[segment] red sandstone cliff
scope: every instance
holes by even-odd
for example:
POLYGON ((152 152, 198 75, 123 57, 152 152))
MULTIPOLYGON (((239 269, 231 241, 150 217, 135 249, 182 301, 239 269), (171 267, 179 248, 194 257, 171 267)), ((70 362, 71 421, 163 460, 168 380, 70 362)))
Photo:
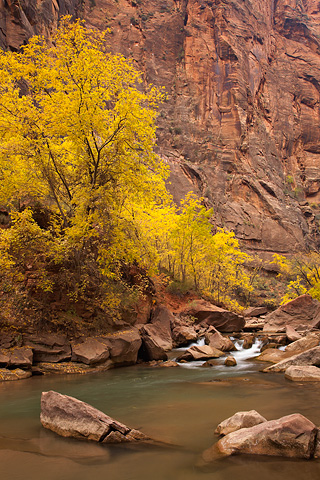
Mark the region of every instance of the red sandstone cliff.
POLYGON ((157 0, 39 0, 35 2, 24 0, 0 0, 0 42, 15 49, 32 33, 49 34, 56 25, 59 15, 67 12, 84 15, 87 23, 101 29, 111 27, 110 42, 111 49, 135 60, 148 82, 165 86, 169 96, 159 116, 159 152, 172 166, 172 191, 176 199, 191 189, 201 193, 214 208, 218 224, 234 230, 250 250, 265 252, 290 252, 318 242, 320 191, 320 2, 313 0, 157 0))

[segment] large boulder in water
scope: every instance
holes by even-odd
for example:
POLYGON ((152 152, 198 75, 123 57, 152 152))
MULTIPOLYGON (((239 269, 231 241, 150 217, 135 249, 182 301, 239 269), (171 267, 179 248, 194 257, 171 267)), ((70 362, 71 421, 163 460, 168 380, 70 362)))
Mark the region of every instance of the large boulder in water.
POLYGON ((198 300, 193 302, 187 309, 183 311, 183 315, 188 315, 194 317, 198 323, 205 323, 214 326, 218 331, 223 332, 237 332, 242 330, 245 325, 244 317, 233 312, 225 310, 210 303, 203 300, 198 300))
POLYGON ((268 421, 249 428, 243 428, 228 434, 203 453, 202 457, 205 462, 210 462, 216 459, 218 455, 247 454, 278 456, 309 459, 314 456, 316 444, 317 428, 312 422, 300 414, 293 414, 281 418, 278 420, 268 421))
POLYGON ((60 394, 54 391, 42 392, 41 401, 41 412, 40 419, 43 426, 48 429, 64 437, 71 437, 79 439, 84 439, 104 443, 117 443, 150 440, 147 436, 137 430, 131 429, 125 425, 113 419, 107 415, 88 404, 70 396, 60 394))
POLYGON ((242 428, 247 428, 266 422, 267 420, 257 412, 254 410, 246 411, 238 412, 232 416, 220 423, 217 427, 215 431, 216 434, 225 436, 230 433, 238 430, 242 428))
POLYGON ((310 295, 306 295, 302 295, 280 307, 266 316, 263 331, 268 332, 285 332, 287 324, 296 329, 303 328, 319 328, 320 324, 320 302, 314 299, 310 295))
POLYGON ((292 381, 305 382, 303 381, 312 382, 319 382, 320 380, 320 368, 319 368, 315 366, 291 366, 285 370, 285 377, 290 380, 292 381))
POLYGON ((319 336, 313 333, 311 333, 304 337, 299 339, 293 342, 286 347, 285 352, 294 355, 310 349, 319 345, 319 336))
POLYGON ((142 341, 142 346, 140 354, 144 360, 167 360, 167 356, 166 352, 172 350, 173 345, 171 329, 171 325, 175 320, 173 315, 165 306, 158 306, 152 314, 151 323, 144 325, 140 328, 140 332, 142 341))
POLYGON ((214 358, 218 358, 225 355, 225 353, 208 345, 201 346, 195 345, 188 349, 183 353, 179 356, 178 356, 176 360, 179 361, 183 360, 188 361, 193 361, 209 359, 214 358))
POLYGON ((236 350, 236 348, 230 338, 226 337, 225 337, 218 332, 214 327, 210 327, 210 328, 207 333, 206 331, 205 337, 205 341, 206 345, 208 345, 212 347, 225 352, 228 351, 232 351, 236 350))

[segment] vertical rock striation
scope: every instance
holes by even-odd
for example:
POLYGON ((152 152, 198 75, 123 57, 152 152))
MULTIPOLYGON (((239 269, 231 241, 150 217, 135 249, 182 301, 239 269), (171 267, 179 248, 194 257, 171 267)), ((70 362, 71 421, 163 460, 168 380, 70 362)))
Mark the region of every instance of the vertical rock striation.
POLYGON ((233 230, 249 251, 256 251, 268 259, 273 252, 286 253, 319 243, 320 195, 320 3, 315 0, 153 0, 39 0, 35 4, 29 0, 0 0, 0 44, 16 49, 33 33, 50 34, 62 13, 83 14, 88 25, 101 29, 110 28, 110 49, 132 59, 143 74, 146 82, 165 86, 168 96, 159 115, 158 144, 159 153, 171 166, 171 189, 176 201, 191 189, 204 196, 207 204, 214 207, 217 224, 233 230))

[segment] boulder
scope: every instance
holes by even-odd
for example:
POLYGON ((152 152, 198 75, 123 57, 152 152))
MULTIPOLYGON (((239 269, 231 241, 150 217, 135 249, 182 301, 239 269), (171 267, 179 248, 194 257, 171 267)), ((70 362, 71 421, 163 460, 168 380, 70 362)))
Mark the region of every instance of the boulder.
POLYGON ((259 356, 255 357, 255 360, 263 362, 269 362, 274 364, 278 363, 283 360, 290 356, 283 351, 276 348, 266 348, 259 356))
POLYGON ((27 346, 32 348, 33 352, 33 362, 57 362, 66 361, 71 359, 71 347, 70 343, 65 335, 48 334, 41 336, 33 335, 25 338, 23 343, 27 346))
POLYGON ((198 337, 197 333, 194 327, 193 326, 179 325, 175 325, 173 329, 172 328, 172 333, 173 343, 175 347, 180 347, 187 345, 192 342, 196 341, 198 337))
POLYGON ((109 348, 106 344, 102 342, 97 338, 90 338, 90 337, 86 339, 81 343, 72 342, 71 346, 72 350, 72 355, 71 360, 75 362, 79 362, 84 363, 88 365, 93 365, 101 363, 106 361, 110 356, 109 352, 109 348))
POLYGON ((246 428, 254 426, 262 423, 268 421, 264 417, 254 410, 246 411, 238 412, 232 416, 220 423, 217 427, 215 431, 216 434, 225 436, 230 433, 238 430, 242 428, 246 428))
POLYGON ((320 368, 315 366, 289 366, 285 371, 285 377, 290 380, 295 381, 309 381, 320 381, 320 368))
POLYGON ((179 356, 178 356, 176 360, 179 361, 183 360, 190 361, 194 361, 213 358, 218 358, 224 355, 224 352, 223 352, 212 347, 207 345, 202 346, 196 345, 187 350, 179 356))
POLYGON ((290 325, 286 325, 286 329, 285 330, 287 338, 289 342, 294 342, 297 340, 301 339, 303 337, 290 325))
POLYGON ((244 349, 250 349, 254 343, 255 337, 254 335, 246 335, 244 338, 243 344, 242 347, 244 349))
POLYGON ((201 367, 208 368, 218 365, 218 362, 217 361, 213 359, 210 359, 208 360, 201 365, 201 367))
POLYGON ((17 367, 21 368, 30 369, 32 365, 33 361, 33 350, 29 347, 15 347, 8 349, 1 349, 0 354, 0 364, 9 367, 17 367))
POLYGON ((210 325, 214 326, 218 331, 223 332, 234 332, 241 331, 245 325, 244 317, 233 312, 228 311, 223 309, 203 300, 198 300, 193 302, 182 314, 191 316, 195 318, 197 322, 201 322, 210 325))
POLYGON ((218 454, 228 455, 237 454, 249 454, 275 456, 310 459, 314 457, 317 431, 317 427, 310 421, 300 414, 293 414, 281 418, 277 420, 267 421, 249 428, 244 428, 230 433, 221 439, 212 447, 204 452, 202 457, 205 462, 210 462, 216 459, 218 454))
POLYGON ((0 381, 11 381, 20 380, 31 377, 32 374, 31 371, 26 371, 18 368, 18 369, 11 370, 5 369, 0 369, 0 381))
POLYGON ((167 307, 161 305, 156 307, 151 316, 151 321, 148 326, 148 330, 153 332, 157 337, 161 339, 162 346, 166 352, 172 350, 173 346, 171 328, 171 324, 174 324, 175 320, 174 316, 167 307))
POLYGON ((261 315, 264 315, 268 313, 268 311, 266 307, 250 307, 243 312, 244 317, 257 317, 261 315))
POLYGON ((320 366, 320 345, 311 349, 296 355, 294 355, 264 369, 263 372, 285 372, 288 367, 293 366, 320 366))
POLYGON ((314 299, 311 296, 307 295, 302 295, 280 307, 266 316, 263 331, 270 332, 285 332, 287 324, 294 328, 302 327, 317 328, 320 326, 320 302, 314 299))
POLYGON ((128 427, 112 418, 88 404, 72 397, 52 391, 42 392, 41 401, 41 410, 40 421, 44 427, 64 437, 70 437, 106 443, 119 443, 128 441, 132 442, 150 439, 142 433, 128 427))
POLYGON ((236 366, 237 364, 236 359, 232 356, 228 356, 225 360, 224 365, 229 367, 236 366))
POLYGON ((319 345, 319 339, 317 335, 311 333, 305 337, 299 339, 288 345, 285 350, 286 353, 292 353, 292 355, 308 350, 319 345))
POLYGON ((210 327, 209 331, 205 334, 205 341, 206 345, 208 345, 212 347, 225 352, 226 351, 232 351, 236 350, 236 348, 230 338, 226 337, 225 337, 218 332, 214 327, 210 327))
POLYGON ((256 331, 262 330, 264 326, 264 320, 256 318, 257 317, 245 317, 245 326, 243 327, 243 331, 247 332, 256 331))
POLYGON ((145 361, 156 360, 167 360, 167 356, 166 352, 172 349, 173 345, 171 330, 171 324, 174 324, 175 318, 171 312, 165 306, 158 306, 152 314, 151 323, 144 325, 140 328, 140 331, 142 342, 141 350, 139 354, 145 361))
POLYGON ((142 343, 138 328, 133 328, 129 330, 123 331, 101 337, 99 337, 99 341, 103 342, 107 346, 109 350, 109 354, 112 365, 116 367, 121 366, 134 365, 137 361, 138 357, 138 353, 142 343))

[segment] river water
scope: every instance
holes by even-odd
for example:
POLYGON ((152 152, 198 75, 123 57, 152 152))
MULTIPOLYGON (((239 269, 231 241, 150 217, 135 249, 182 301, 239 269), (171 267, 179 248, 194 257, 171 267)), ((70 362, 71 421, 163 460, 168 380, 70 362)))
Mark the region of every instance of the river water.
POLYGON ((226 367, 222 364, 209 368, 200 368, 198 363, 177 368, 167 368, 135 366, 84 376, 75 375, 34 377, 21 381, 0 383, 0 480, 7 480, 198 480, 224 480, 228 479, 247 480, 275 480, 279 479, 300 480, 315 480, 320 478, 320 459, 311 461, 249 456, 236 456, 222 459, 204 469, 196 466, 201 452, 216 441, 214 430, 218 423, 238 411, 255 409, 269 420, 293 413, 301 413, 320 426, 319 386, 315 384, 301 385, 285 380, 282 374, 263 374, 258 371, 261 365, 247 358, 256 355, 258 349, 256 344, 251 350, 235 352, 238 362, 238 367, 226 367), (39 420, 41 391, 53 390, 70 395, 87 402, 118 420, 172 446, 160 447, 137 445, 108 446, 62 438, 42 428, 39 420))

